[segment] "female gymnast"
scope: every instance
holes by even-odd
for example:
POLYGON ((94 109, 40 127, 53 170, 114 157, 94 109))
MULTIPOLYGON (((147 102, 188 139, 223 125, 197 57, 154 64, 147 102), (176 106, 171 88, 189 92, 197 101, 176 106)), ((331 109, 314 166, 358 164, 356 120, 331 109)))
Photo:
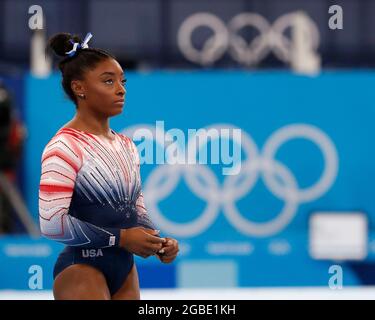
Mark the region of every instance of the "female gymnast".
POLYGON ((48 48, 53 50, 56 55, 64 57, 59 63, 63 89, 76 106, 76 113, 73 119, 63 126, 45 147, 42 157, 42 168, 39 193, 39 211, 41 232, 46 237, 67 245, 59 256, 54 268, 54 279, 53 292, 55 299, 129 299, 136 300, 140 299, 139 282, 133 254, 146 258, 155 254, 163 263, 170 263, 175 259, 179 250, 177 240, 170 238, 162 238, 150 220, 145 207, 141 188, 140 169, 140 159, 135 145, 131 139, 110 129, 109 118, 122 112, 126 94, 124 73, 120 65, 112 55, 103 50, 87 47, 91 36, 90 32, 82 42, 78 36, 60 32, 49 40, 48 48))

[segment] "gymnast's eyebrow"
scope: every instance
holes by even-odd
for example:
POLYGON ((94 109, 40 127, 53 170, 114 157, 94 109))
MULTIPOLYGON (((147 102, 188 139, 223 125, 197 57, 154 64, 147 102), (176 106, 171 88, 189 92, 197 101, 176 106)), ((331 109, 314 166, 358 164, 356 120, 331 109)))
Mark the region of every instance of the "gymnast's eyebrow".
MULTIPOLYGON (((112 76, 116 75, 116 73, 108 71, 104 72, 99 76, 108 75, 114 75, 112 76)), ((123 76, 124 74, 124 72, 121 72, 120 75, 123 76)))

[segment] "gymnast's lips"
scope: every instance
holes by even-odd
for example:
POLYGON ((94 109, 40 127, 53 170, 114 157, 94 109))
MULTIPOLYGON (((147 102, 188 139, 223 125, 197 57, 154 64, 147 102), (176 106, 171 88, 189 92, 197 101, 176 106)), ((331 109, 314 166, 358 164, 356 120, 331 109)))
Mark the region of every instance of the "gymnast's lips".
POLYGON ((124 99, 118 99, 120 100, 116 100, 114 103, 118 105, 123 105, 124 103, 124 99))

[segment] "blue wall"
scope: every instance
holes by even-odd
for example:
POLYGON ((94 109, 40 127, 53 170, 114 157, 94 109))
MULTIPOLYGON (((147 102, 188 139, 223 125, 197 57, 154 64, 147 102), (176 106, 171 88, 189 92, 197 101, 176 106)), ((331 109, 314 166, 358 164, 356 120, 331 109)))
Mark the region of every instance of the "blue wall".
MULTIPOLYGON (((233 201, 242 217, 258 225, 255 229, 262 229, 266 223, 278 220, 286 202, 291 207, 290 219, 275 229, 260 235, 246 227, 246 223, 239 226, 232 222, 233 210, 228 203, 211 200, 214 218, 202 230, 187 236, 158 224, 164 234, 174 236, 180 241, 181 253, 176 263, 164 270, 157 286, 236 286, 327 285, 329 267, 333 261, 315 261, 308 254, 308 219, 315 210, 342 211, 360 210, 368 214, 370 229, 374 229, 375 203, 372 196, 375 173, 375 149, 373 144, 375 111, 373 106, 375 73, 355 72, 324 73, 317 77, 303 77, 281 72, 263 73, 228 72, 163 72, 142 74, 128 72, 127 101, 123 114, 111 120, 111 127, 119 132, 138 124, 154 126, 156 121, 165 121, 165 130, 178 127, 187 135, 188 128, 197 129, 220 123, 230 124, 243 130, 243 139, 252 139, 260 156, 271 137, 296 130, 301 126, 326 143, 332 162, 330 168, 318 145, 305 138, 287 139, 276 152, 272 164, 278 166, 279 186, 295 184, 295 190, 305 190, 316 184, 326 168, 332 175, 319 193, 305 199, 299 194, 299 201, 283 200, 260 176, 242 197, 233 201), (220 253, 214 250, 219 247, 226 249, 220 253)), ((37 220, 38 189, 41 154, 44 146, 57 130, 74 115, 74 107, 64 96, 60 87, 60 77, 56 74, 45 80, 35 79, 28 75, 26 81, 25 113, 29 134, 26 149, 25 187, 27 202, 37 220)), ((179 176, 176 184, 166 198, 157 202, 146 195, 158 193, 150 178, 163 166, 144 164, 141 169, 145 196, 149 209, 157 205, 163 217, 180 226, 199 218, 209 202, 206 198, 220 192, 213 192, 212 181, 217 181, 219 191, 230 177, 222 175, 222 165, 203 166, 206 173, 215 176, 202 183, 208 194, 196 195, 184 175, 179 176)), ((372 275, 358 267, 358 263, 343 262, 346 285, 374 282, 372 275)), ((157 261, 137 259, 143 274, 143 286, 155 286, 150 273, 157 265, 157 261)), ((248 157, 243 151, 243 162, 255 161, 255 157, 248 157)), ((364 263, 371 263, 374 254, 370 247, 368 258, 364 263)), ((158 223, 157 212, 150 210, 151 217, 158 223)), ((239 191, 233 185, 231 190, 234 194, 239 191)), ((264 164, 264 158, 257 157, 260 162, 264 164)), ((241 184, 239 179, 234 185, 241 184)), ((369 244, 373 237, 371 232, 369 244)))

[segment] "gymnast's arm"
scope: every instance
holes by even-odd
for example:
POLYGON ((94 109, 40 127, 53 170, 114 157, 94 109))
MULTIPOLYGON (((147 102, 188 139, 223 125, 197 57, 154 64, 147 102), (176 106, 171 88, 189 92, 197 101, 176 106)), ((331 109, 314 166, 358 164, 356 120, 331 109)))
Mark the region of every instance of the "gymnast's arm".
POLYGON ((40 226, 42 235, 48 238, 62 243, 69 246, 74 246, 86 248, 102 248, 114 246, 119 246, 135 254, 145 257, 152 255, 158 251, 166 240, 155 236, 146 232, 141 228, 120 229, 118 228, 103 228, 81 220, 69 215, 69 208, 72 197, 77 174, 82 165, 82 155, 78 146, 71 137, 65 137, 61 135, 49 143, 44 150, 42 158, 42 169, 39 193, 39 206, 40 226))
POLYGON ((44 237, 57 241, 69 246, 75 246, 85 248, 101 248, 113 246, 119 246, 121 229, 117 228, 102 228, 81 220, 69 215, 69 208, 73 193, 77 173, 82 165, 82 156, 78 146, 73 141, 71 137, 60 136, 52 140, 46 147, 43 153, 42 160, 42 168, 39 192, 39 216, 41 232, 44 237))

